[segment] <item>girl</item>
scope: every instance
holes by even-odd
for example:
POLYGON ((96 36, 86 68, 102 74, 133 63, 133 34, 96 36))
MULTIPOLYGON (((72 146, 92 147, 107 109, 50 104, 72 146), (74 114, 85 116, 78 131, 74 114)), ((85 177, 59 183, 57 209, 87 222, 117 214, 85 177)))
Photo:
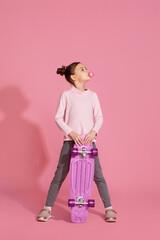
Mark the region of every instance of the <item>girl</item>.
MULTIPOLYGON (((50 185, 45 205, 41 210, 37 218, 38 221, 48 221, 48 219, 52 217, 51 210, 55 201, 61 186, 67 175, 69 171, 70 162, 71 154, 71 150, 74 144, 82 146, 83 144, 87 145, 92 144, 94 149, 96 146, 96 137, 99 130, 102 124, 103 118, 101 109, 97 94, 90 90, 85 88, 85 83, 89 81, 90 77, 88 69, 80 62, 74 62, 66 67, 63 66, 57 69, 57 74, 64 75, 66 80, 71 84, 71 88, 62 92, 59 101, 55 117, 55 121, 59 128, 64 133, 63 144, 60 155, 55 175, 50 185), (87 133, 84 140, 81 135, 79 135, 83 133, 87 133)), ((107 184, 104 178, 98 156, 94 156, 95 162, 94 180, 96 184, 101 198, 105 208, 105 220, 108 222, 116 222, 116 217, 115 213, 117 213, 112 207, 108 190, 107 184)))

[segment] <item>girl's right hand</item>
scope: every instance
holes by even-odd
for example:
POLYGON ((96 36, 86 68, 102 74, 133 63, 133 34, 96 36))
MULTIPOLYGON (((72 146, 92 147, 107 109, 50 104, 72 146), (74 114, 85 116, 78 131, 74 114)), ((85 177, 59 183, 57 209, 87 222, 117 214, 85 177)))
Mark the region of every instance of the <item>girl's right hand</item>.
POLYGON ((67 135, 71 136, 71 137, 74 141, 75 142, 77 147, 78 147, 78 143, 81 147, 81 144, 84 145, 84 141, 83 137, 79 134, 75 133, 77 132, 72 131, 67 135))

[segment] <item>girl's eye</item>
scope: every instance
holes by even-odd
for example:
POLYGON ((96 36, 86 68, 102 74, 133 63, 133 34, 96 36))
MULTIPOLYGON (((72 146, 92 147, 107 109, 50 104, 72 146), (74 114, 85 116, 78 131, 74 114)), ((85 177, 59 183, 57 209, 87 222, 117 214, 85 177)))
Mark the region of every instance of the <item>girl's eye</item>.
MULTIPOLYGON (((82 70, 84 70, 83 67, 82 70)), ((86 69, 87 71, 87 68, 86 69)))

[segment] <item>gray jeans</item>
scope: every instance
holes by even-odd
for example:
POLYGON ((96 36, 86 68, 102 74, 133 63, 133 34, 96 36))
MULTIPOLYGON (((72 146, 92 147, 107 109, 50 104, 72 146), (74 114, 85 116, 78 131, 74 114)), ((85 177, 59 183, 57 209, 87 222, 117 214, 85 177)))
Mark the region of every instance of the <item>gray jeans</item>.
MULTIPOLYGON (((50 186, 48 193, 46 202, 45 206, 50 206, 52 207, 56 199, 61 186, 67 175, 69 171, 70 162, 71 154, 71 150, 73 146, 76 143, 73 141, 64 141, 63 144, 60 154, 59 160, 56 171, 55 170, 55 175, 52 180, 50 186)), ((105 208, 111 206, 110 196, 108 190, 107 184, 103 175, 99 159, 98 155, 94 157, 95 161, 94 168, 95 166, 94 173, 94 180, 96 184, 101 198, 103 202, 105 208)), ((96 148, 95 142, 92 142, 93 148, 96 148)))

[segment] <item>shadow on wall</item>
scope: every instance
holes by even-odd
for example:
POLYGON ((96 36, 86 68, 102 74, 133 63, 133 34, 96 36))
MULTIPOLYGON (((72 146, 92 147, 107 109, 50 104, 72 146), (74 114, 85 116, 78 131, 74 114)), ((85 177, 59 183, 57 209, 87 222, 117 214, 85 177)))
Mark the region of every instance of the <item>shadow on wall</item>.
POLYGON ((13 86, 8 86, 0 90, 0 109, 4 114, 4 118, 0 122, 0 191, 8 197, 17 202, 34 213, 38 211, 40 206, 45 202, 46 197, 46 193, 43 192, 39 183, 40 178, 46 169, 49 161, 49 158, 44 138, 40 129, 36 124, 27 119, 21 114, 29 107, 29 102, 25 99, 24 95, 21 90, 17 87, 13 86))

